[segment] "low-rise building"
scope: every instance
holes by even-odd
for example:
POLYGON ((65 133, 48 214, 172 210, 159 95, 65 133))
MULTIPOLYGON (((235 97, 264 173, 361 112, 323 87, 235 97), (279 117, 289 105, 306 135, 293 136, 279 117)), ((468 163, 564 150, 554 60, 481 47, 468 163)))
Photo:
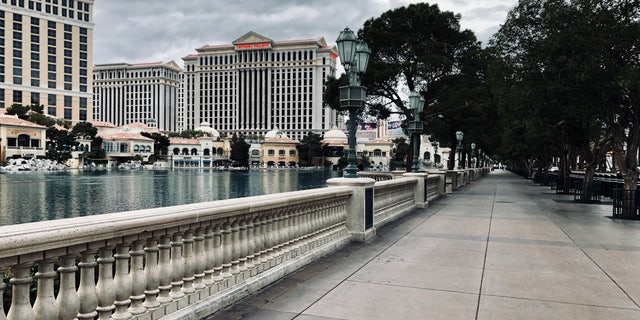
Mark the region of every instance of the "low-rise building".
POLYGON ((265 138, 262 144, 262 165, 265 167, 276 167, 285 168, 283 167, 293 168, 297 167, 299 162, 299 155, 297 149, 299 141, 289 138, 279 129, 275 128, 274 130, 268 132, 265 136, 265 138))
POLYGON ((0 163, 9 158, 15 157, 28 158, 44 157, 46 154, 45 144, 46 146, 46 133, 47 127, 21 119, 14 115, 0 114, 0 163))

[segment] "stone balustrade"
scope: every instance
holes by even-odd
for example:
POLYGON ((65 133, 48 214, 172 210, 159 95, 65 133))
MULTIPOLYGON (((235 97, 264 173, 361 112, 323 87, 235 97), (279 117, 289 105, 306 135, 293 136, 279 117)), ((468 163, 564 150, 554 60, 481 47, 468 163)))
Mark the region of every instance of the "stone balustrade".
POLYGON ((444 194, 445 173, 430 175, 423 173, 380 182, 368 178, 348 179, 331 179, 325 188, 211 202, 23 224, 0 227, 0 271, 8 280, 8 284, 0 282, 0 291, 10 298, 7 306, 0 305, 0 320, 63 319, 199 319, 260 289, 326 254, 337 251, 352 240, 366 241, 375 235, 375 229, 421 205, 444 194), (366 215, 372 209, 373 222, 368 221, 366 215))

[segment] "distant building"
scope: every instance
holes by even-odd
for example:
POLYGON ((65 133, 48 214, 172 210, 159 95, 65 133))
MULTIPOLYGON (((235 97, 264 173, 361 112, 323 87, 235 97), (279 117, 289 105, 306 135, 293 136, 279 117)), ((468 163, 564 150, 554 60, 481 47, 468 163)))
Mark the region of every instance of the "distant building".
POLYGON ((211 123, 215 128, 230 135, 236 134, 248 136, 252 135, 261 136, 276 126, 293 139, 301 139, 310 132, 322 133, 330 129, 332 124, 342 123, 341 117, 322 102, 326 78, 336 75, 337 48, 328 46, 324 38, 283 41, 275 41, 253 32, 248 32, 230 44, 216 45, 207 45, 197 49, 197 53, 184 57, 183 105, 180 109, 180 122, 184 126, 179 130, 191 130, 204 121, 211 123))
POLYGON ((136 123, 125 126, 119 127, 107 122, 91 121, 91 124, 99 130, 97 135, 103 139, 102 148, 105 152, 108 162, 107 166, 112 167, 119 163, 126 162, 133 159, 138 156, 144 161, 149 161, 149 157, 154 154, 154 146, 155 140, 141 135, 141 132, 153 132, 158 130, 146 127, 143 123, 136 123))
POLYGON ((170 138, 170 144, 169 149, 171 160, 170 166, 177 168, 191 167, 201 168, 225 166, 230 165, 231 161, 229 158, 231 148, 229 140, 221 138, 217 130, 211 127, 209 123, 204 122, 194 130, 204 132, 206 136, 191 139, 179 138, 170 138))
POLYGON ((93 120, 111 122, 117 126, 121 126, 135 122, 140 122, 164 132, 169 131, 174 132, 178 131, 178 91, 180 87, 181 75, 182 70, 174 61, 166 63, 158 62, 151 63, 135 64, 120 63, 95 65, 94 70, 94 95, 93 120))
POLYGON ((264 167, 285 167, 294 168, 298 166, 299 160, 299 155, 297 149, 298 141, 290 138, 282 131, 276 128, 265 135, 265 138, 262 144, 262 163, 264 167))
POLYGON ((74 122, 92 120, 91 110, 92 96, 91 78, 93 25, 92 13, 94 0, 58 1, 9 1, 3 0, 0 9, 0 113, 5 113, 5 109, 13 104, 28 105, 35 104, 44 106, 44 113, 74 122))
POLYGON ((46 154, 46 133, 47 127, 18 118, 17 116, 0 114, 0 162, 4 162, 6 159, 14 157, 29 158, 44 157, 46 154))

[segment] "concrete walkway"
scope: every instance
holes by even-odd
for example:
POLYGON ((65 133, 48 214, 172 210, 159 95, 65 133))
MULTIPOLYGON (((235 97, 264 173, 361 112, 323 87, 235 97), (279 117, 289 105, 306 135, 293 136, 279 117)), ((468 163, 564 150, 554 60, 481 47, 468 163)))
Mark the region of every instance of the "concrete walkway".
POLYGON ((498 171, 380 230, 376 239, 366 244, 353 243, 343 250, 318 261, 263 290, 207 318, 211 319, 297 319, 301 320, 334 319, 519 319, 617 319, 640 319, 640 222, 611 220, 611 204, 574 204, 572 196, 556 195, 554 191, 506 172, 498 171))

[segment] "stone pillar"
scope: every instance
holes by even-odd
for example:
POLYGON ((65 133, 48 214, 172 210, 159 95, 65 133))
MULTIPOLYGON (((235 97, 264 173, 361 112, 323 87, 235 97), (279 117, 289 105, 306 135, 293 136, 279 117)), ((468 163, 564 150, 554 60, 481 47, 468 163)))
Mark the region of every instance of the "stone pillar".
POLYGON ((368 178, 335 178, 327 180, 328 187, 337 186, 344 186, 353 189, 353 195, 347 200, 346 209, 346 225, 354 241, 365 242, 375 237, 376 230, 373 226, 374 206, 373 208, 374 198, 374 186, 375 180, 368 178))
POLYGON ((426 208, 428 205, 427 183, 427 179, 428 173, 404 173, 404 177, 417 178, 417 184, 414 190, 415 205, 419 208, 426 208))
POLYGON ((437 188, 439 197, 440 196, 446 196, 446 182, 445 184, 446 178, 446 172, 441 170, 430 170, 432 171, 428 171, 428 176, 438 176, 438 188, 437 188))

